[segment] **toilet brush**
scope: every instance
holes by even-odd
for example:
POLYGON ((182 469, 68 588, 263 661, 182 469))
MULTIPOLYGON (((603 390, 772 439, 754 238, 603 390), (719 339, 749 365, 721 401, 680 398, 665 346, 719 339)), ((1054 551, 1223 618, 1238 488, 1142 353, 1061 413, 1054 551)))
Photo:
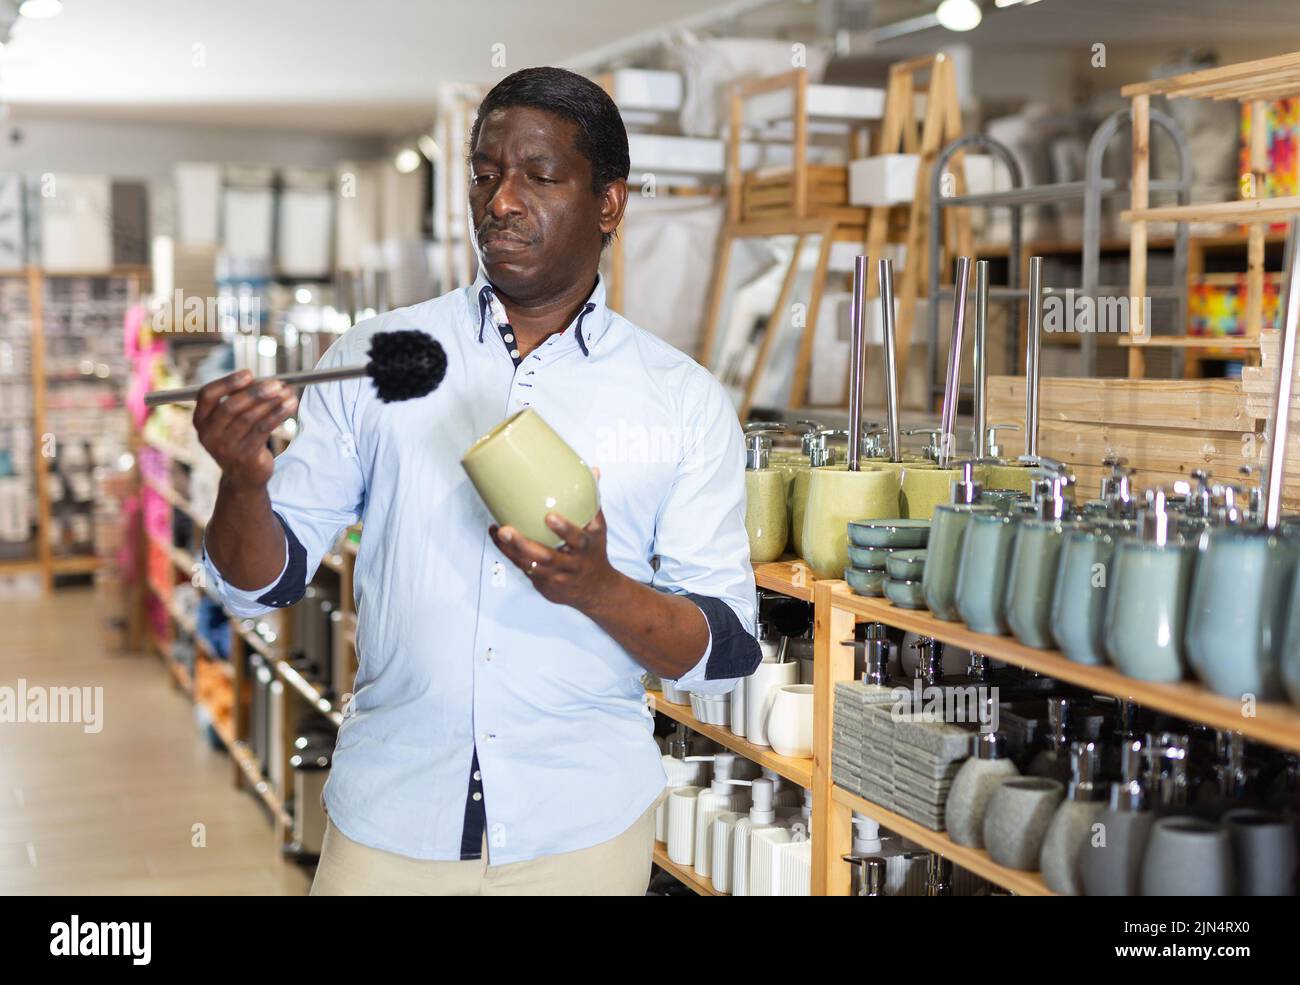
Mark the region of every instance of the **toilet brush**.
MULTIPOLYGON (((415 329, 376 333, 372 336, 366 364, 340 368, 286 373, 267 378, 293 386, 368 376, 373 379, 379 399, 386 403, 422 397, 436 389, 444 379, 447 366, 446 354, 440 343, 427 333, 415 329)), ((149 392, 144 397, 148 407, 196 400, 201 390, 201 385, 182 388, 149 392)))

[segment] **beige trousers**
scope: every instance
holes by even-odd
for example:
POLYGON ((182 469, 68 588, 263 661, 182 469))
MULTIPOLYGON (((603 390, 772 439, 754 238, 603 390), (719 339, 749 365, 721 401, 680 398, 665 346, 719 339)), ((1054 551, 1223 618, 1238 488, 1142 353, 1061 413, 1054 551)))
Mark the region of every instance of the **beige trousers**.
POLYGON ((650 878, 656 801, 631 827, 618 836, 589 848, 495 867, 489 866, 486 838, 481 859, 464 861, 434 861, 415 859, 362 845, 348 838, 328 821, 321 856, 311 890, 312 896, 363 895, 472 895, 644 896, 650 878))

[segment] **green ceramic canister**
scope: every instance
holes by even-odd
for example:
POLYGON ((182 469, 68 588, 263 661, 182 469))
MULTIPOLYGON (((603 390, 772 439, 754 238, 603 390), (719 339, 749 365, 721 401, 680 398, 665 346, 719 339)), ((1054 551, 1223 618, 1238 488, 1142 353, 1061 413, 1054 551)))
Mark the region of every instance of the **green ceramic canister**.
POLYGON ((973 631, 993 635, 1005 635, 1010 631, 1006 621, 1006 591, 1012 551, 1019 523, 1024 515, 1022 511, 1008 514, 995 511, 972 514, 963 542, 955 593, 955 603, 961 619, 973 631))
POLYGON ((1037 517, 1022 519, 1016 534, 1008 576, 1006 607, 1007 623, 1014 636, 1024 645, 1042 649, 1050 648, 1055 644, 1051 632, 1051 615, 1060 551, 1066 532, 1078 526, 1070 521, 1071 503, 1067 496, 1074 483, 1074 478, 1061 470, 1041 481, 1037 517))
POLYGON ((1111 565, 1104 633, 1106 656, 1122 672, 1136 679, 1157 682, 1176 682, 1186 674, 1184 640, 1187 600, 1191 585, 1195 549, 1178 534, 1176 518, 1167 508, 1164 490, 1149 490, 1145 507, 1140 511, 1137 534, 1118 540, 1111 565))
POLYGON ((1089 524, 1067 532, 1062 543, 1051 610, 1051 632, 1057 646, 1068 659, 1078 663, 1093 665, 1105 664, 1104 628, 1111 564, 1116 542, 1116 531, 1089 524))
POLYGON ((1195 567, 1188 604, 1185 642, 1188 661, 1196 676, 1213 692, 1237 700, 1248 693, 1263 701, 1284 698, 1282 671, 1289 608, 1297 557, 1295 540, 1261 527, 1222 526, 1203 531, 1199 539, 1195 567))

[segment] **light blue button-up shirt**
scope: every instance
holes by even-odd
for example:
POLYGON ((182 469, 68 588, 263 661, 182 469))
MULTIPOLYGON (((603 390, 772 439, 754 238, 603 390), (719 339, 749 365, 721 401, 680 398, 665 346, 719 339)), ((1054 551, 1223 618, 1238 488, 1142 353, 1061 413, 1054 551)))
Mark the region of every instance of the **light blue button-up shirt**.
POLYGON ((287 564, 277 584, 251 592, 228 586, 204 555, 212 588, 237 615, 251 616, 295 600, 342 529, 360 519, 365 523, 354 574, 359 670, 339 734, 325 799, 332 822, 353 841, 414 858, 460 859, 469 765, 477 747, 491 864, 503 864, 590 847, 621 834, 654 802, 666 784, 638 662, 580 610, 546 601, 488 537, 490 515, 459 462, 473 441, 518 409, 531 405, 599 474, 610 561, 623 574, 662 591, 690 595, 709 620, 711 642, 697 665, 677 683, 700 693, 724 693, 755 666, 760 654, 753 638, 756 598, 745 527, 744 446, 737 415, 721 385, 696 362, 607 308, 599 280, 583 317, 524 357, 517 369, 494 324, 500 316, 482 274, 473 286, 360 323, 338 340, 320 361, 321 368, 363 363, 374 332, 416 328, 436 337, 447 353, 448 371, 442 386, 424 398, 385 405, 365 378, 310 386, 301 398, 297 437, 276 462, 269 493, 287 534, 287 564))

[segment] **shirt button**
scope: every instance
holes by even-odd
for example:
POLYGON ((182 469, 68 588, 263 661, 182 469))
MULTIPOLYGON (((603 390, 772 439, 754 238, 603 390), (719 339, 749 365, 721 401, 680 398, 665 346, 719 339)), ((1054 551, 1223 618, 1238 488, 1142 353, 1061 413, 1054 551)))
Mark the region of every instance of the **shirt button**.
POLYGON ((485 659, 488 661, 492 661, 494 654, 492 649, 488 648, 485 653, 485 659))
POLYGON ((489 741, 490 737, 489 733, 481 733, 480 736, 480 741, 485 742, 489 741))
POLYGON ((513 359, 517 359, 521 356, 517 349, 511 349, 510 354, 513 359))
POLYGON ((476 770, 473 774, 473 781, 481 781, 481 772, 476 770))
POLYGON ((510 343, 514 341, 514 336, 510 333, 506 333, 504 336, 504 342, 510 343))
POLYGON ((477 802, 482 800, 482 793, 476 792, 472 795, 472 799, 477 802))

